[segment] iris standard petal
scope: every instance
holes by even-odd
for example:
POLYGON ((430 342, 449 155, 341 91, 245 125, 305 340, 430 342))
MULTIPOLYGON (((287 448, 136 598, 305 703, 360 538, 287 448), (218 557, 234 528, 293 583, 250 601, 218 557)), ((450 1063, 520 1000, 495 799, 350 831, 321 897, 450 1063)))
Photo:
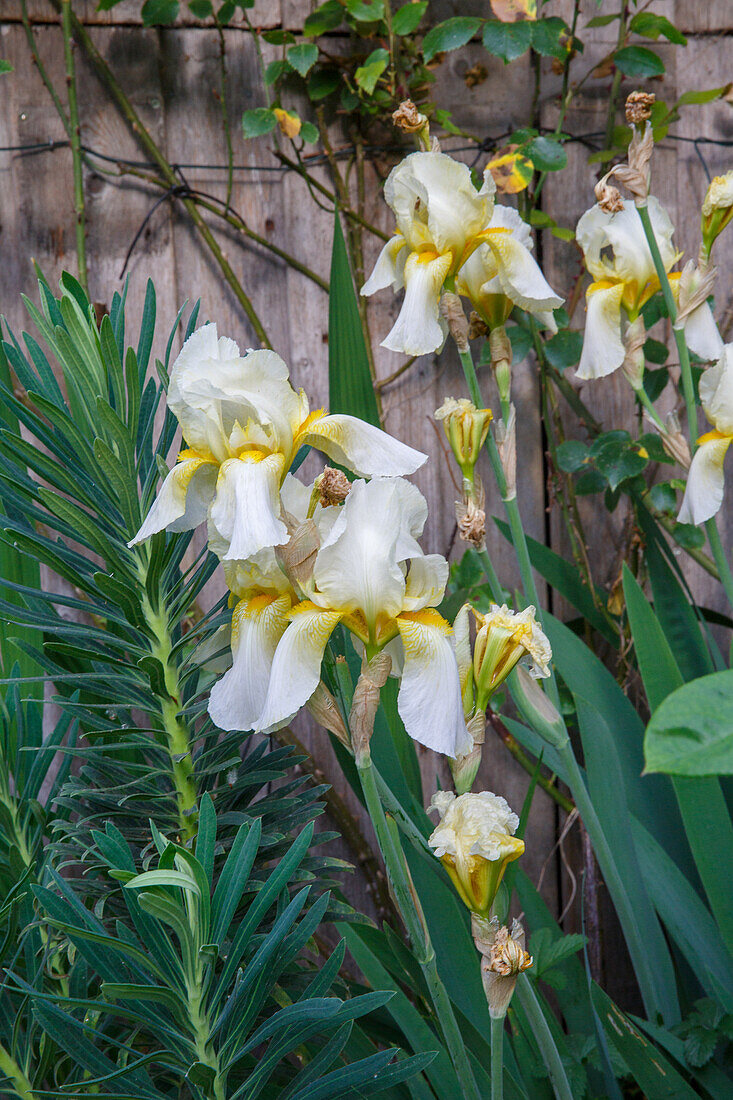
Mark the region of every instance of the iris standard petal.
POLYGON ((622 365, 625 355, 621 334, 621 301, 624 289, 622 284, 606 287, 593 284, 587 291, 587 314, 581 358, 577 371, 577 377, 582 380, 599 378, 610 374, 622 365))
POLYGON ((407 577, 403 605, 405 611, 416 611, 439 604, 444 595, 449 575, 449 565, 445 558, 437 553, 412 557, 407 577))
POLYGON ((165 479, 152 506, 138 532, 128 545, 133 546, 162 530, 181 531, 193 529, 205 520, 210 502, 214 494, 218 467, 204 458, 190 458, 179 462, 165 479))
POLYGON ((342 617, 342 612, 324 610, 307 601, 293 608, 290 614, 292 620, 282 636, 274 654, 265 702, 255 726, 257 732, 268 732, 287 723, 309 699, 318 685, 325 646, 333 630, 342 617))
POLYGON ((450 268, 452 260, 451 252, 437 256, 433 253, 411 253, 405 265, 405 297, 398 318, 389 334, 382 342, 383 347, 409 355, 421 355, 433 352, 441 347, 445 339, 445 333, 439 318, 439 299, 444 280, 450 268))
POLYGON ((378 428, 355 417, 343 414, 332 414, 313 421, 298 438, 299 445, 307 444, 325 453, 330 459, 352 470, 362 477, 386 476, 393 477, 412 474, 427 461, 427 455, 408 446, 378 428))
MULTIPOLYGON (((405 590, 405 580, 397 550, 403 518, 393 479, 379 479, 371 482, 358 481, 354 483, 338 518, 317 556, 313 576, 317 591, 312 599, 325 607, 338 607, 346 613, 361 612, 374 641, 382 628, 402 610, 405 590)), ((413 539, 411 545, 421 552, 413 539)))
POLYGON ((726 344, 723 349, 721 356, 716 364, 703 372, 699 384, 699 390, 702 406, 707 417, 719 432, 733 435, 733 344, 726 344))
POLYGON ((208 708, 209 715, 218 728, 227 731, 238 730, 245 731, 253 729, 265 703, 273 658, 278 644, 289 624, 290 598, 286 595, 280 597, 261 595, 247 600, 241 600, 234 608, 232 619, 231 645, 233 661, 230 670, 215 683, 211 690, 208 708))
POLYGON ((716 432, 711 432, 708 436, 704 436, 692 460, 688 476, 686 489, 678 517, 678 521, 683 523, 702 524, 715 515, 721 507, 724 493, 724 483, 723 462, 732 437, 716 432))
POLYGON ((398 711, 408 733, 412 738, 425 746, 452 758, 470 751, 473 743, 464 720, 459 673, 455 654, 449 638, 451 631, 449 624, 433 610, 402 614, 397 623, 404 650, 404 665, 398 697, 398 711))
POLYGON ((220 466, 216 489, 216 494, 209 513, 209 546, 222 560, 243 559, 255 554, 265 547, 279 545, 287 541, 288 533, 286 526, 279 517, 280 508, 279 489, 284 460, 282 453, 263 456, 253 452, 238 459, 229 459, 220 466))

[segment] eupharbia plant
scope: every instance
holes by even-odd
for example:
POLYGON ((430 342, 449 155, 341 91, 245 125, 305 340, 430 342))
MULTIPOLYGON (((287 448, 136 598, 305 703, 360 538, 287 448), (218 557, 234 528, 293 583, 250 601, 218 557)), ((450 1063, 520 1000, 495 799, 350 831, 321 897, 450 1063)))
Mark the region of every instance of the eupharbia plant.
MULTIPOLYGON (((403 305, 385 344, 408 354, 439 353, 449 336, 461 358, 468 396, 448 396, 437 413, 462 476, 456 519, 475 570, 471 581, 419 545, 429 510, 409 477, 426 457, 380 430, 340 227, 335 227, 329 343, 332 413, 312 409, 275 351, 241 349, 193 310, 173 364, 174 327, 156 379, 147 379, 155 296, 150 288, 137 350, 125 349, 124 302, 118 296, 99 326, 78 284, 65 275, 60 300, 41 281, 41 310, 27 304, 47 350, 31 336, 5 341, 2 491, 8 545, 29 574, 10 581, 4 615, 17 631, 3 729, 2 834, 5 884, 0 1068, 15 1096, 70 1095, 318 1098, 383 1092, 398 1097, 620 1097, 631 1088, 653 1098, 730 1095, 726 1047, 733 1013, 733 833, 721 776, 729 775, 733 681, 703 615, 689 601, 679 568, 638 487, 630 488, 644 540, 654 607, 629 569, 624 572, 624 620, 602 615, 564 562, 525 537, 519 503, 509 321, 519 310, 532 326, 555 332, 562 301, 532 256, 530 233, 516 212, 495 202, 494 184, 441 152, 413 104, 396 117, 419 146, 392 170, 384 191, 397 223, 362 293, 405 289, 403 305), (612 1002, 577 956, 586 937, 564 936, 518 863, 526 847, 529 809, 539 783, 565 810, 580 814, 622 928, 638 987, 640 1010, 632 1019, 612 1002), (386 871, 396 920, 379 928, 353 913, 332 884, 334 863, 310 848, 318 795, 287 773, 295 758, 269 744, 304 706, 329 733, 344 773, 368 811, 386 871), (636 708, 586 642, 539 606, 533 564, 587 618, 586 636, 633 652, 646 696, 636 708), (488 725, 500 727, 533 777, 519 816, 499 793, 474 789, 488 725), (486 503, 478 463, 484 450, 497 485, 523 586, 514 599, 502 587, 486 545, 486 503), (423 792, 415 742, 447 757, 455 789, 423 792), (484 403, 470 345, 486 336, 501 407, 496 420, 484 403), (42 750, 39 704, 30 685, 53 682, 62 718, 42 750), (231 596, 210 609, 197 606, 219 562, 231 596), (297 473, 308 449, 332 461, 308 484, 297 473), (47 593, 33 570, 39 561, 67 584, 47 593), (342 942, 334 951, 323 940, 322 922, 336 922, 342 942), (186 557, 196 528, 206 530, 207 550, 186 557), (360 973, 341 969, 344 941, 360 973)), ((689 523, 705 523, 718 575, 730 598, 733 582, 713 517, 722 501, 722 460, 733 434, 730 364, 707 303, 716 276, 709 256, 733 206, 729 180, 714 181, 704 202, 700 257, 676 275, 671 221, 649 193, 653 144, 648 99, 636 95, 627 106, 634 133, 626 162, 603 179, 577 231, 591 276, 581 376, 590 380, 621 367, 669 454, 685 459, 684 435, 660 417, 644 385, 645 306, 661 295, 678 349, 692 456, 682 509, 689 523), (702 356, 722 356, 694 385, 687 343, 702 356), (697 440, 697 396, 715 429, 697 440)))

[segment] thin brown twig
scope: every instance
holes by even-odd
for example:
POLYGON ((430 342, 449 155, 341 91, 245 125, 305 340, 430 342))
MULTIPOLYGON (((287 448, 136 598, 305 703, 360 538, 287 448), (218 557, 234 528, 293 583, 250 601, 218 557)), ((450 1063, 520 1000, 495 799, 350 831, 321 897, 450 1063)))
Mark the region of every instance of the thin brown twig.
MULTIPOLYGON (((107 88, 126 122, 144 150, 160 170, 169 187, 176 188, 181 184, 181 180, 148 131, 137 112, 83 25, 74 14, 70 12, 71 26, 74 38, 84 50, 99 78, 107 88)), ((257 337, 263 346, 272 347, 271 343, 250 298, 243 288, 224 253, 193 199, 181 196, 181 201, 196 229, 216 261, 226 281, 249 320, 257 337)), ((60 13, 62 0, 49 0, 55 10, 60 13)))

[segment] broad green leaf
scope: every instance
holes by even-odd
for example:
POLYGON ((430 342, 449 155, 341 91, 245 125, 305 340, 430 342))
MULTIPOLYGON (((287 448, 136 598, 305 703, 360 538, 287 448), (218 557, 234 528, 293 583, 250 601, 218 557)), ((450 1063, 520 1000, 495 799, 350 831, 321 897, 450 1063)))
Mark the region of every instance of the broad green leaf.
POLYGON ((358 86, 368 95, 373 94, 378 80, 386 69, 389 61, 389 54, 385 49, 379 48, 371 53, 362 66, 356 69, 355 80, 358 86))
POLYGON ((682 94, 676 102, 676 106, 689 105, 702 105, 713 101, 727 94, 731 86, 729 83, 724 86, 710 89, 695 91, 689 91, 682 94))
POLYGON ((174 22, 178 14, 179 8, 179 0, 145 0, 141 12, 144 26, 149 27, 159 25, 166 25, 174 22))
POLYGON ((349 262, 338 212, 335 216, 330 281, 329 312, 329 404, 331 413, 345 413, 356 416, 376 426, 381 426, 349 262))
POLYGON ((269 108, 256 108, 245 111, 242 118, 242 129, 245 138, 254 138, 269 133, 274 129, 277 123, 277 119, 273 110, 269 108))
POLYGON ((482 40, 484 46, 489 53, 500 58, 506 63, 519 57, 529 49, 532 41, 532 23, 525 21, 511 23, 491 20, 486 22, 483 29, 482 40))
POLYGON ((564 61, 568 55, 567 47, 570 37, 570 31, 564 20, 556 16, 540 19, 532 23, 532 46, 535 51, 543 55, 555 57, 559 60, 564 61))
POLYGON ((630 816, 618 754, 613 715, 601 714, 591 692, 584 690, 574 695, 588 778, 588 789, 609 850, 597 850, 596 855, 622 925, 646 1011, 653 1019, 659 1011, 668 1027, 680 1021, 674 969, 668 946, 645 888, 641 875, 630 826, 630 816), (620 883, 614 886, 607 862, 613 859, 620 883), (619 896, 617 891, 623 891, 625 898, 619 896))
POLYGON ((614 62, 617 67, 624 75, 643 79, 661 75, 665 72, 665 65, 661 58, 653 51, 645 47, 635 46, 629 46, 617 51, 614 55, 614 62))
POLYGON ((416 0, 416 2, 409 2, 404 4, 393 13, 392 20, 392 28, 394 33, 398 35, 409 35, 416 30, 428 6, 427 0, 416 0))
POLYGON ((286 56, 287 60, 291 67, 303 77, 306 77, 308 73, 318 59, 318 47, 312 43, 303 43, 290 47, 287 51, 286 56))
POLYGON ((384 15, 384 0, 345 0, 345 6, 350 16, 358 22, 376 22, 382 19, 384 15))
POLYGON ((339 26, 344 18, 344 9, 339 0, 327 0, 324 4, 320 5, 315 11, 306 17, 303 28, 303 33, 308 36, 315 37, 325 34, 339 26))
POLYGON ((675 44, 684 46, 688 43, 685 36, 666 16, 648 11, 642 11, 633 16, 629 25, 629 29, 639 35, 656 40, 661 36, 675 44))
POLYGON ((557 171, 565 167, 567 163, 567 154, 563 146, 556 140, 548 137, 540 136, 531 140, 525 147, 526 154, 539 171, 557 171))
POLYGON ((733 960, 726 947, 715 922, 699 895, 676 864, 638 821, 632 817, 631 826, 641 873, 650 897, 668 931, 692 966, 696 977, 709 995, 718 998, 729 1012, 733 1012, 733 960))
POLYGON ((467 43, 478 30, 481 24, 481 19, 467 16, 456 16, 438 24, 427 33, 423 41, 423 56, 426 62, 430 61, 436 54, 453 50, 461 47, 467 43))
POLYGON ((627 1017, 598 986, 594 985, 592 992, 593 1000, 609 1039, 623 1059, 647 1100, 694 1100, 698 1095, 676 1071, 663 1054, 646 1039, 631 1023, 627 1017))
POLYGON ((733 670, 726 670, 698 678, 674 691, 654 712, 647 728, 644 746, 646 771, 685 776, 733 775, 733 670))

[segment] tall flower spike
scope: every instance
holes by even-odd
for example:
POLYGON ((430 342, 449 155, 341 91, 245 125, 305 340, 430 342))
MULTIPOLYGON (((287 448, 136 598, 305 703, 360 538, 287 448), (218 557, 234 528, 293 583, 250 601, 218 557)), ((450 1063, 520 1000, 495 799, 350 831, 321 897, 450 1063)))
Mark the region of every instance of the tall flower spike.
MULTIPOLYGON (((587 314, 582 354, 577 373, 579 379, 594 379, 609 375, 623 365, 626 353, 623 337, 626 323, 637 320, 642 306, 661 288, 636 206, 628 203, 621 210, 610 213, 597 204, 582 216, 577 226, 576 237, 583 251, 587 267, 594 280, 586 292, 587 314)), ((715 348, 718 355, 721 347, 708 302, 704 301, 685 318, 685 334, 691 349, 705 358, 715 348)), ((673 226, 666 212, 656 198, 649 197, 648 210, 665 269, 668 273, 679 257, 672 242, 673 226)), ((673 292, 676 293, 680 275, 670 275, 673 292)))
POLYGON ((401 478, 355 482, 317 556, 310 583, 302 587, 307 598, 294 606, 289 614, 290 622, 275 651, 265 702, 255 727, 260 731, 272 730, 287 723, 308 700, 319 682, 322 657, 331 633, 340 621, 359 640, 369 658, 381 651, 387 651, 401 679, 397 708, 409 735, 418 742, 452 757, 472 746, 463 716, 458 668, 450 637, 453 630, 434 608, 443 597, 448 577, 448 563, 439 555, 424 555, 417 541, 425 522, 428 507, 419 491, 401 478))
POLYGON ((475 638, 473 662, 477 701, 477 709, 485 711, 491 697, 497 689, 521 660, 528 662, 531 675, 536 678, 547 678, 550 674, 549 664, 552 657, 550 643, 535 619, 535 608, 530 606, 518 613, 511 612, 506 605, 492 605, 488 614, 483 615, 473 609, 479 627, 475 638))
POLYGON ((191 529, 208 519, 210 547, 222 560, 239 560, 286 541, 289 535, 281 514, 280 487, 299 449, 308 444, 361 476, 395 476, 415 472, 427 457, 353 416, 324 414, 323 409, 310 413, 305 392, 293 390, 284 361, 271 350, 250 351, 242 357, 234 341, 217 337, 217 326, 209 323, 196 331, 186 342, 172 368, 167 402, 180 424, 186 445, 173 469, 166 478, 146 518, 130 545, 140 542, 163 529, 178 531, 191 529))
POLYGON ((685 493, 678 517, 679 522, 701 524, 714 516, 721 507, 724 493, 724 480, 723 465, 726 453, 733 439, 733 344, 727 344, 719 362, 702 375, 699 386, 702 408, 715 429, 700 437, 690 468, 685 493))
POLYGON ((525 848, 524 842, 513 835, 519 824, 519 818, 512 812, 505 799, 490 792, 468 793, 457 796, 450 792, 440 791, 433 796, 428 812, 437 811, 441 819, 427 842, 446 869, 459 895, 470 911, 487 919, 508 863, 522 856, 525 848))
POLYGON ((441 347, 446 337, 439 311, 440 294, 447 277, 454 276, 483 239, 493 208, 495 185, 489 172, 485 173, 482 188, 477 191, 473 184, 469 167, 444 154, 433 151, 412 153, 392 170, 385 185, 385 200, 395 214, 397 233, 384 246, 370 277, 360 292, 365 297, 389 286, 396 291, 405 287, 405 298, 397 321, 381 346, 410 355, 428 354, 441 347))

